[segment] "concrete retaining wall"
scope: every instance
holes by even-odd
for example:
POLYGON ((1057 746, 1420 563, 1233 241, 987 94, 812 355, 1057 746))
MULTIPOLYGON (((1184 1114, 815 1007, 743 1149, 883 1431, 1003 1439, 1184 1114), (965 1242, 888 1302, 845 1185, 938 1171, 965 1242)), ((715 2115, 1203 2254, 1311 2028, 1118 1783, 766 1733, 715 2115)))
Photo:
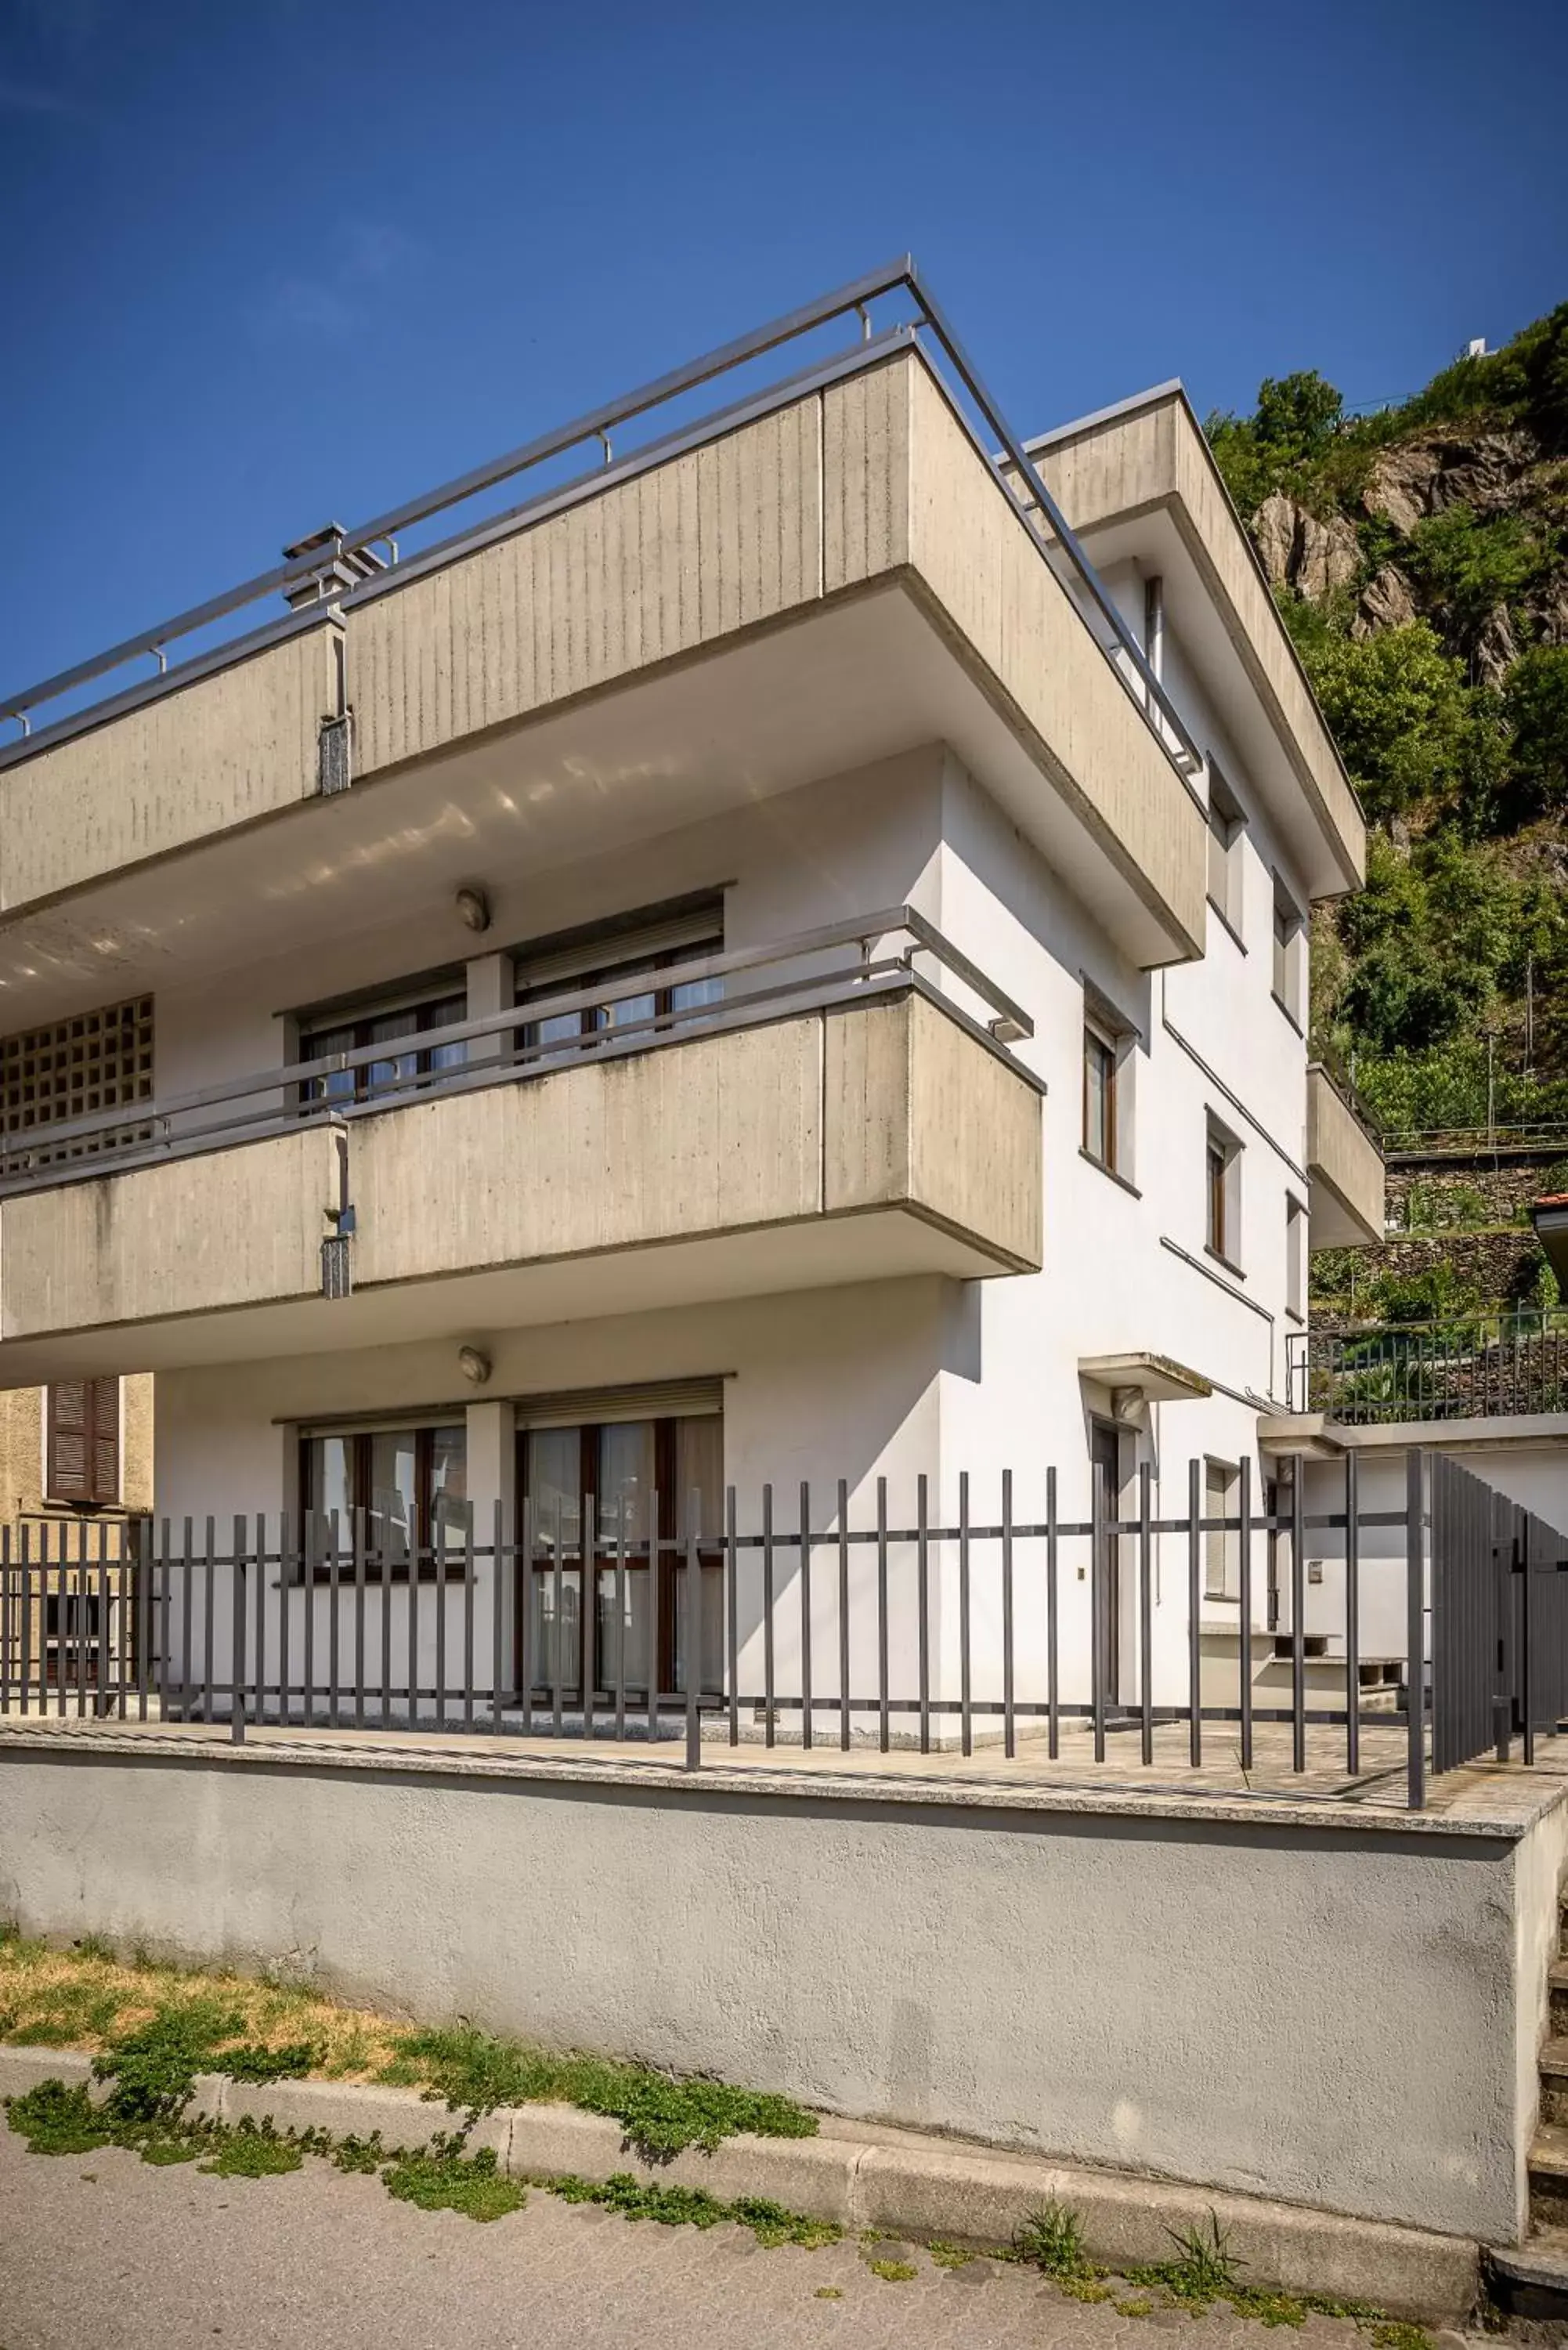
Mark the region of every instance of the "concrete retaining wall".
POLYGON ((101 1752, 55 1748, 0 1755, 0 1912, 45 1935, 103 1934, 202 1960, 293 1969, 347 1996, 437 2019, 462 2013, 487 2025, 778 2089, 846 2115, 952 2129, 998 2143, 1494 2241, 1513 2241, 1522 2223, 1521 2037, 1538 2030, 1540 1984, 1522 1981, 1540 1939, 1519 1908, 1555 1896, 1554 1812, 1518 1833, 1303 1825, 1293 1818, 1075 1811, 844 1792, 653 1782, 645 1768, 568 1775, 101 1752))

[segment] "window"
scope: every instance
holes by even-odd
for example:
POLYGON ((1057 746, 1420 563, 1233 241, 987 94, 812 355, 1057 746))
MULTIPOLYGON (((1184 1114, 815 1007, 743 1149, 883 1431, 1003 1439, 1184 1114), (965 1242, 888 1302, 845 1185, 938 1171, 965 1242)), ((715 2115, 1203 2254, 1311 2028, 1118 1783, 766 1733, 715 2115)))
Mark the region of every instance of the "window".
MULTIPOLYGON (((435 1575, 440 1550, 452 1556, 462 1541, 467 1523, 466 1429, 462 1421, 424 1427, 406 1426, 311 1432, 301 1438, 301 1509, 316 1521, 312 1539, 323 1546, 330 1542, 330 1519, 337 1514, 339 1553, 351 1554, 361 1512, 369 1576, 372 1579, 406 1577, 412 1566, 424 1580, 435 1575)), ((329 1570, 316 1566, 318 1580, 329 1570)))
MULTIPOLYGON (((1215 1601, 1236 1597, 1239 1587, 1239 1528, 1232 1530, 1210 1524, 1204 1534, 1205 1597, 1215 1601)), ((1209 1458, 1204 1466, 1204 1520, 1210 1521, 1238 1516, 1240 1472, 1237 1465, 1209 1458)))
POLYGON ((1272 987, 1273 997, 1299 1028, 1303 993, 1302 966, 1304 957, 1304 930, 1299 910, 1276 880, 1273 910, 1272 987))
POLYGON ((1105 1169, 1115 1170, 1116 1163, 1116 1047, 1095 1027, 1086 1024, 1084 1032, 1083 1118, 1083 1145, 1085 1154, 1105 1169))
POLYGON ((1241 931, 1241 840, 1244 825, 1241 810, 1219 768, 1210 761, 1209 800, 1208 897, 1238 938, 1241 931))
POLYGON ((1286 1196, 1285 1270, 1285 1299, 1287 1311, 1299 1320, 1304 1318, 1307 1284, 1308 1219, 1305 1206, 1294 1197, 1286 1196))
POLYGON ((659 972, 723 950, 722 903, 706 898, 690 910, 658 919, 637 917, 518 951, 516 1002, 522 1005, 557 996, 582 993, 600 983, 622 985, 646 974, 649 987, 599 1004, 593 1003, 528 1024, 519 1034, 519 1048, 528 1052, 587 1043, 609 1032, 671 1019, 722 1000, 723 982, 719 978, 685 982, 672 987, 659 985, 659 972))
MULTIPOLYGON (((0 1088, 5 1149, 12 1154, 30 1146, 36 1128, 94 1117, 151 1097, 153 1090, 153 999, 149 995, 0 1040, 0 1088)), ((149 1127, 128 1124, 105 1134, 29 1152, 37 1167, 130 1147, 151 1139, 149 1127)))
POLYGON ((55 1383, 47 1389, 46 1499, 87 1507, 114 1507, 120 1501, 120 1382, 117 1376, 55 1383))
POLYGON ((712 1411, 671 1416, 522 1428, 519 1432, 519 1489, 528 1515, 530 1676, 536 1686, 580 1690, 583 1669, 582 1550, 592 1502, 593 1666, 597 1689, 647 1693, 652 1660, 662 1694, 685 1690, 688 1609, 684 1545, 690 1534, 699 1537, 703 1688, 722 1687, 723 1626, 722 1537, 722 1419, 712 1411), (655 1529, 661 1541, 657 1611, 649 1572, 649 1538, 655 1529), (558 1622, 556 1558, 561 1562, 558 1622))
POLYGON ((299 1060, 311 1061, 385 1045, 385 1056, 310 1080, 302 1090, 306 1101, 362 1102, 404 1087, 440 1070, 463 1065, 468 1048, 462 1042, 423 1047, 417 1041, 420 1035, 464 1022, 468 1013, 466 993, 447 991, 420 998, 371 1003, 337 1018, 323 1015, 300 1031, 299 1060))
POLYGON ((1235 1270, 1240 1270, 1240 1190, 1241 1144, 1211 1118, 1208 1123, 1206 1147, 1206 1245, 1210 1253, 1235 1270))

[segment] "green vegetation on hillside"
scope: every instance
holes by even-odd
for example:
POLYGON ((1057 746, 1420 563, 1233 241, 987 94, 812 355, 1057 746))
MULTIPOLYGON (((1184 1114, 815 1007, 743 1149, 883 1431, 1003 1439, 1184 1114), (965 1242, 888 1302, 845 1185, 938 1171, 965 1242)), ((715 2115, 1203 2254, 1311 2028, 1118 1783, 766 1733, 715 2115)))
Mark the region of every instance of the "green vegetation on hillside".
POLYGON ((1273 580, 1281 609, 1373 824, 1366 890, 1320 917, 1314 944, 1314 1028, 1317 1047, 1349 1064, 1372 1111, 1395 1129, 1568 1120, 1568 303, 1491 354, 1456 361, 1411 400, 1368 416, 1346 415, 1338 391, 1313 371, 1264 381, 1251 416, 1211 415, 1206 428, 1219 464, 1273 580))

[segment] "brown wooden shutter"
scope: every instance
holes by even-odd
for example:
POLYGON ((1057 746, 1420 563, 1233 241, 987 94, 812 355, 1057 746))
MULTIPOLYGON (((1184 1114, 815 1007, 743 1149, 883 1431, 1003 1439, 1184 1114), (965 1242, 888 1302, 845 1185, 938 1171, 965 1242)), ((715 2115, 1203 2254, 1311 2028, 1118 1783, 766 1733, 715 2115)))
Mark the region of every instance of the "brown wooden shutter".
POLYGON ((93 1391, 97 1382, 64 1381, 52 1384, 47 1390, 47 1499, 87 1503, 91 1498, 93 1391))
POLYGON ((92 1381, 91 1412, 90 1501, 101 1506, 115 1506, 120 1499, 119 1451, 119 1378, 111 1375, 92 1381))
POLYGON ((116 1506, 119 1499, 119 1380, 112 1376, 84 1381, 62 1381, 51 1385, 47 1392, 47 1499, 89 1506, 116 1506))

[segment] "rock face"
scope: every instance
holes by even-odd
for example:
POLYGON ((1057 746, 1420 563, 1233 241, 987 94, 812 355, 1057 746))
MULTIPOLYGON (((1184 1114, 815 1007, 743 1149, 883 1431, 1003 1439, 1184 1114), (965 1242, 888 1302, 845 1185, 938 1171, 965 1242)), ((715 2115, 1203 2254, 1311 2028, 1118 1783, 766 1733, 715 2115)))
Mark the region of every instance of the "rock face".
POLYGON ((1407 625, 1417 617, 1417 608, 1408 582, 1396 566, 1386 565, 1379 569, 1364 589, 1351 629, 1352 637, 1360 641, 1380 631, 1407 625))
POLYGON ((1288 585, 1299 508, 1281 492, 1274 492, 1258 509, 1251 519, 1251 534, 1267 577, 1273 588, 1288 585))
POLYGON ((1491 610, 1478 634, 1473 655, 1476 674, 1480 682, 1492 687, 1500 685, 1518 657, 1518 649, 1507 604, 1499 604, 1491 610))
POLYGON ((1480 515, 1501 511, 1512 505, 1519 478, 1540 456, 1540 449, 1530 432, 1518 429, 1472 434, 1459 439, 1438 436, 1417 440, 1382 452, 1376 461, 1362 499, 1367 513, 1386 518, 1401 533, 1407 535, 1423 517, 1463 502, 1480 515))
POLYGON ((1261 504, 1251 520, 1251 536, 1272 587, 1289 586, 1310 600, 1319 600, 1353 578, 1362 558, 1355 526, 1337 514, 1324 523, 1279 491, 1261 504))

